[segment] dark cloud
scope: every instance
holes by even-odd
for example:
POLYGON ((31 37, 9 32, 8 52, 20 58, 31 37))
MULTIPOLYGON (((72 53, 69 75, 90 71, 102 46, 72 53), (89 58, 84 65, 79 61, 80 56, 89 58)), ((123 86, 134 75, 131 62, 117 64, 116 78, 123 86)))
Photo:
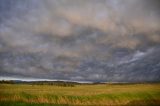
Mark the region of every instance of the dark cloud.
POLYGON ((5 0, 1 0, 0 3, 0 77, 27 77, 32 78, 55 79, 86 81, 121 81, 125 82, 130 81, 130 82, 141 81, 160 81, 160 54, 159 56, 160 48, 160 31, 159 0, 109 0, 88 0, 84 1, 80 0, 77 1, 73 0, 44 0, 34 0, 30 1, 26 0, 5 0))

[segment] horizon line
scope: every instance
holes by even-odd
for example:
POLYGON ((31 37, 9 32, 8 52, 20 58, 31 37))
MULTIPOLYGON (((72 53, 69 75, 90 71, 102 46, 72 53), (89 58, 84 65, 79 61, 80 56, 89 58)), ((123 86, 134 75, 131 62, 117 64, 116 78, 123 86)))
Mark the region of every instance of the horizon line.
POLYGON ((5 80, 17 80, 29 82, 32 81, 59 81, 72 82, 85 83, 95 83, 91 81, 77 81, 75 80, 76 81, 72 80, 56 79, 48 79, 44 78, 46 79, 40 78, 32 78, 26 77, 22 78, 14 77, 4 77, 0 76, 0 81, 5 80))

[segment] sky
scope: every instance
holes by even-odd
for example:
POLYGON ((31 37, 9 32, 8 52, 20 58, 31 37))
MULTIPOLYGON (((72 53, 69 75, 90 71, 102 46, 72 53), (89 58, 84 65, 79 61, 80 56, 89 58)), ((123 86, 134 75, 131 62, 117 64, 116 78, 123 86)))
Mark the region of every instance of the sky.
POLYGON ((159 0, 0 0, 0 79, 6 78, 19 79, 19 78, 26 79, 40 79, 81 81, 102 82, 132 82, 155 81, 160 81, 160 4, 159 0))

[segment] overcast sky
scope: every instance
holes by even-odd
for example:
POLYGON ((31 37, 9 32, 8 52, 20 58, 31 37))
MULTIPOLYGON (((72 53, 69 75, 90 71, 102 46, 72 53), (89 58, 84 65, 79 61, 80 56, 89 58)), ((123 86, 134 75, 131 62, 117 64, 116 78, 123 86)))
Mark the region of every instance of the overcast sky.
POLYGON ((30 78, 67 80, 80 81, 110 81, 119 82, 160 81, 160 5, 159 0, 0 0, 0 77, 24 78, 30 78))

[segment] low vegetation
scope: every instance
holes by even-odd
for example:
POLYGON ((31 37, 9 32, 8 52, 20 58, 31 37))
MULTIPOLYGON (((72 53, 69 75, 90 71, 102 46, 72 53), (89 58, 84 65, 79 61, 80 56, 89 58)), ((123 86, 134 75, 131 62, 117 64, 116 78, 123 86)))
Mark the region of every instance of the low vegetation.
POLYGON ((94 105, 101 106, 99 105, 112 106, 120 106, 124 105, 129 106, 159 106, 160 104, 160 86, 159 82, 154 84, 103 84, 93 84, 95 85, 88 84, 90 85, 84 84, 86 85, 80 84, 72 84, 75 86, 57 86, 53 84, 49 85, 43 84, 44 85, 26 84, 0 84, 0 106, 29 106, 27 105, 34 106, 62 106, 89 105, 94 105))

